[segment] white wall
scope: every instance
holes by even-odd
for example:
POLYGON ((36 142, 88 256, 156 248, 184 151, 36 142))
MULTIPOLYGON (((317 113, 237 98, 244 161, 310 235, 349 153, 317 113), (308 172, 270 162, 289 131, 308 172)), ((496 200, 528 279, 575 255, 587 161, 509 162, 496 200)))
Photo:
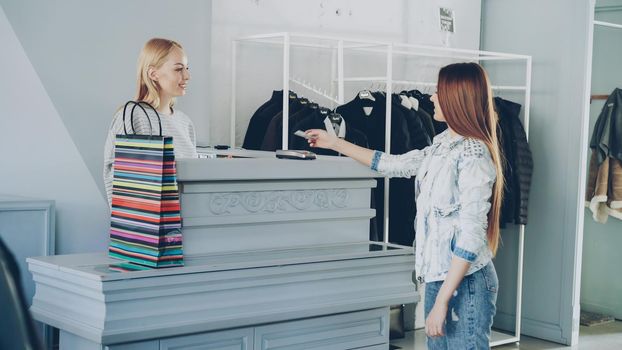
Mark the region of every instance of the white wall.
POLYGON ((112 116, 120 105, 135 96, 136 82, 136 65, 139 51, 150 37, 164 37, 179 41, 187 52, 192 76, 187 95, 178 100, 178 107, 191 117, 196 126, 198 139, 206 140, 209 128, 208 115, 208 73, 210 50, 211 1, 196 0, 180 2, 139 0, 131 1, 114 0, 101 2, 72 0, 42 1, 30 0, 0 0, 8 19, 69 134, 102 195, 93 201, 103 201, 105 197, 102 176, 104 142, 112 116))
MULTIPOLYGON (((587 311, 598 312, 622 319, 622 275, 615 261, 619 260, 619 249, 622 245, 622 221, 610 216, 606 224, 597 223, 592 218, 592 212, 586 208, 583 243, 583 254, 581 288, 581 309, 587 311)), ((594 33, 591 94, 609 94, 617 87, 622 88, 622 69, 620 69, 620 57, 622 57, 622 30, 599 26, 595 26, 594 33)), ((605 2, 598 0, 595 19, 608 22, 622 24, 622 0, 605 2), (609 11, 598 11, 601 5, 618 6, 609 11)), ((594 100, 590 105, 589 137, 591 138, 594 125, 604 105, 605 100, 594 100)), ((584 145, 586 149, 590 146, 584 145)))
POLYGON ((208 126, 208 79, 211 15, 211 2, 199 0, 180 3, 160 0, 86 2, 75 0, 42 1, 24 0, 1 0, 0 33, 2 48, 0 59, 0 107, 0 129, 3 133, 0 144, 4 152, 0 193, 56 200, 57 206, 57 254, 105 250, 108 240, 109 215, 102 182, 103 148, 112 115, 123 102, 134 97, 136 60, 145 41, 154 36, 170 37, 181 42, 188 54, 193 78, 187 95, 179 100, 179 107, 193 119, 200 139, 206 139, 208 126))
POLYGON ((0 193, 56 200, 57 220, 56 232, 57 252, 62 253, 104 249, 108 239, 106 228, 108 224, 107 205, 101 199, 96 185, 44 87, 10 25, 4 13, 0 7, 0 41, 3 47, 0 64, 0 75, 2 79, 0 86, 0 104, 2 108, 0 116, 0 128, 3 132, 0 142, 0 148, 4 149, 0 193))
MULTIPOLYGON (((583 209, 579 201, 582 196, 580 175, 583 164, 580 157, 583 144, 579 142, 584 134, 582 119, 587 80, 586 74, 589 16, 589 1, 581 0, 520 1, 504 0, 484 0, 482 4, 482 49, 525 53, 533 57, 532 91, 530 127, 530 145, 533 153, 534 169, 529 205, 529 222, 526 226, 522 315, 522 327, 524 334, 568 344, 572 341, 573 327, 578 326, 578 320, 573 320, 578 310, 574 286, 575 270, 580 258, 578 215, 583 209)), ((514 275, 499 273, 501 288, 511 289, 515 287, 514 275)), ((516 236, 506 235, 503 244, 509 247, 516 246, 516 236)))
MULTIPOLYGON (((480 21, 480 1, 439 0, 429 1, 388 0, 381 3, 373 0, 336 0, 332 1, 274 0, 222 0, 213 2, 212 53, 212 67, 210 77, 212 85, 212 104, 210 108, 213 117, 210 132, 212 143, 229 143, 229 118, 231 79, 231 43, 233 38, 246 35, 280 32, 295 32, 394 42, 414 43, 475 49, 479 48, 480 21), (449 36, 439 30, 438 6, 450 7, 455 11, 457 32, 449 36)), ((238 68, 247 70, 238 73, 237 85, 242 86, 237 92, 240 123, 237 138, 241 140, 251 114, 260 104, 268 99, 272 89, 281 89, 282 70, 280 50, 250 48, 240 51, 238 68)), ((307 79, 317 79, 327 71, 326 58, 316 53, 306 57, 292 57, 292 74, 302 75, 307 79)), ((372 63, 378 72, 384 68, 383 57, 372 63)), ((323 88, 328 89, 330 85, 325 78, 323 88)), ((293 86, 293 90, 303 93, 304 91, 293 86)), ((309 98, 312 94, 303 94, 309 98)))

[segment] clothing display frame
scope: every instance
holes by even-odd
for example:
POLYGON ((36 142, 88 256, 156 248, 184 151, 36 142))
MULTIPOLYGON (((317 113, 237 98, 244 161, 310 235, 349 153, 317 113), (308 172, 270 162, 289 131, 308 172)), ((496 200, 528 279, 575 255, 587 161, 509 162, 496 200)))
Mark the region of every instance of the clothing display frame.
MULTIPOLYGON (((237 72, 239 44, 249 42, 262 45, 282 46, 282 91, 290 91, 290 86, 295 85, 327 101, 341 105, 345 103, 345 84, 356 83, 376 83, 381 84, 389 97, 396 85, 436 88, 436 81, 398 79, 394 79, 394 58, 406 59, 423 57, 454 60, 458 62, 470 61, 482 64, 493 61, 511 61, 524 66, 525 73, 523 82, 518 85, 492 85, 493 91, 503 91, 524 92, 524 107, 523 124, 528 140, 529 134, 532 64, 532 57, 527 55, 486 51, 379 41, 340 37, 287 32, 280 32, 240 37, 233 40, 231 48, 232 65, 231 74, 230 141, 231 148, 235 148, 236 132, 236 76, 237 72), (332 76, 331 89, 323 89, 301 79, 290 72, 290 54, 293 47, 331 49, 334 58, 329 68, 332 76), (344 76, 344 52, 349 50, 376 55, 384 55, 386 59, 386 74, 378 76, 344 76)), ((524 245, 525 225, 518 225, 518 250, 515 321, 514 335, 492 330, 490 347, 520 342, 524 245)), ((284 93, 282 111, 283 115, 282 140, 283 149, 287 150, 289 142, 289 95, 284 93)), ((389 178, 385 176, 383 238, 384 243, 389 243, 389 178)), ((386 98, 385 153, 391 153, 391 98, 386 98)))
MULTIPOLYGON (((617 23, 599 20, 594 19, 599 8, 596 6, 597 0, 590 0, 590 16, 587 48, 588 52, 585 67, 586 84, 584 92, 583 117, 582 133, 580 142, 584 147, 581 148, 580 161, 584 165, 580 168, 579 179, 578 205, 579 210, 577 214, 577 243, 575 254, 578 257, 574 269, 572 295, 574 308, 572 314, 573 318, 572 329, 572 339, 571 344, 577 344, 579 341, 580 320, 582 305, 582 283, 585 273, 583 270, 586 259, 585 245, 586 225, 586 201, 585 193, 588 186, 589 161, 591 150, 590 146, 591 133, 589 133, 591 120, 590 115, 591 104, 593 100, 607 100, 610 94, 594 94, 591 92, 593 87, 593 73, 595 68, 593 64, 594 57, 599 51, 595 48, 596 32, 597 28, 611 28, 617 30, 622 29, 622 23, 617 23)), ((599 311, 605 316, 609 311, 599 311)), ((602 244, 607 244, 610 242, 599 242, 602 244)), ((587 220, 593 220, 589 215, 587 220)))

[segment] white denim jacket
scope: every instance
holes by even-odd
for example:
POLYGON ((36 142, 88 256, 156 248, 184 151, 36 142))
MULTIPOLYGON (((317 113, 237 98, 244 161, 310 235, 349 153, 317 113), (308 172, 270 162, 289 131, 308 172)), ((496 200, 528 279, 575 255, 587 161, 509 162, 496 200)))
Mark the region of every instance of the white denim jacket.
POLYGON ((415 177, 415 196, 417 211, 415 222, 415 270, 418 280, 428 282, 445 280, 453 255, 472 263, 466 275, 472 274, 488 264, 492 258, 492 253, 488 247, 486 235, 487 225, 487 215, 491 206, 490 202, 496 171, 488 148, 482 141, 457 135, 452 137, 447 130, 434 138, 433 144, 422 150, 414 150, 402 155, 391 155, 378 151, 374 153, 371 168, 388 177, 415 177))

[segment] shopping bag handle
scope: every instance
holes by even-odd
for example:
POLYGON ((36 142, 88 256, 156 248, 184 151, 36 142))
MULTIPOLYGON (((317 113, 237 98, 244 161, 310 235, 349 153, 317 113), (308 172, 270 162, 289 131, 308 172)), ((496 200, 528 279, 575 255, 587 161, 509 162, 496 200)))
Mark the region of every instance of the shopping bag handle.
POLYGON ((126 112, 127 108, 130 104, 134 104, 130 112, 130 124, 132 129, 132 133, 136 136, 136 132, 133 125, 134 119, 134 111, 137 106, 143 111, 149 123, 150 129, 150 136, 153 136, 153 129, 151 121, 147 112, 142 104, 146 105, 154 111, 158 120, 159 128, 159 136, 162 137, 162 129, 161 120, 159 115, 156 109, 150 104, 146 102, 142 101, 129 101, 124 105, 123 112, 123 123, 124 131, 125 135, 128 135, 126 124, 126 112))

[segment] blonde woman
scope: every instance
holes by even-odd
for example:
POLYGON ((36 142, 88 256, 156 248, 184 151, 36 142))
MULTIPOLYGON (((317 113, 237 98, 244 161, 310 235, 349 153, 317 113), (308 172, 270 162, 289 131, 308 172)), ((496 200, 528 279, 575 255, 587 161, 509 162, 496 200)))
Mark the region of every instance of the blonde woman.
POLYGON ((415 177, 416 217, 415 271, 419 281, 425 282, 425 305, 427 348, 431 350, 488 349, 498 289, 498 279, 492 260, 498 248, 500 231, 499 222, 504 183, 501 158, 497 135, 497 116, 493 109, 491 88, 486 74, 482 67, 474 63, 459 63, 445 66, 439 71, 437 93, 431 97, 435 110, 434 119, 447 123, 449 129, 435 137, 432 145, 422 150, 416 150, 400 155, 392 155, 359 147, 320 130, 308 130, 310 146, 328 148, 349 156, 383 174, 392 177, 415 177))
MULTIPOLYGON (((173 40, 158 38, 153 38, 144 45, 139 57, 137 71, 137 92, 134 100, 147 102, 155 108, 160 116, 162 129, 162 135, 173 137, 175 158, 192 158, 197 157, 195 128, 190 118, 178 109, 174 109, 175 98, 185 95, 188 82, 190 78, 187 57, 181 45, 173 40)), ((122 110, 121 108, 113 118, 106 141, 104 155, 104 171, 103 176, 109 205, 111 204, 115 135, 124 133, 122 110)), ((142 115, 134 120, 134 129, 137 134, 150 134, 149 121, 142 115)), ((149 117, 154 128, 154 133, 158 133, 158 121, 154 112, 148 109, 149 117)), ((126 124, 127 130, 133 130, 127 117, 126 124)))

